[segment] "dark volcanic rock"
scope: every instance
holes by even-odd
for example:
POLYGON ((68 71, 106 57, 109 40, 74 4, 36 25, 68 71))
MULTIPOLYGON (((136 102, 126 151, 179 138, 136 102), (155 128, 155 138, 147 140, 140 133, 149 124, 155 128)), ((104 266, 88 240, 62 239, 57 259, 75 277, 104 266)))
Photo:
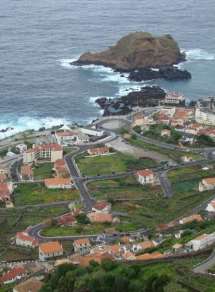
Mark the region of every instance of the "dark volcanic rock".
POLYGON ((132 92, 131 92, 127 95, 120 98, 115 99, 111 99, 105 98, 103 97, 96 100, 96 102, 104 111, 103 116, 116 115, 123 115, 127 114, 131 112, 133 107, 138 106, 146 107, 149 106, 157 106, 162 99, 164 99, 166 94, 164 90, 159 87, 155 86, 151 86, 153 87, 143 87, 140 91, 132 92))
POLYGON ((191 79, 191 75, 188 71, 184 70, 181 70, 176 67, 172 66, 167 66, 159 68, 156 69, 146 68, 138 70, 132 71, 129 75, 129 80, 137 81, 137 82, 145 80, 159 79, 162 78, 166 80, 174 81, 181 80, 186 80, 191 79))
POLYGON ((88 64, 101 65, 106 66, 123 72, 130 71, 137 69, 147 68, 152 67, 157 67, 176 64, 180 62, 185 60, 185 55, 181 52, 177 43, 172 36, 168 35, 158 36, 158 37, 146 32, 136 32, 128 35, 120 39, 117 44, 102 52, 96 53, 86 53, 80 56, 79 60, 73 63, 79 65, 90 65, 88 64))

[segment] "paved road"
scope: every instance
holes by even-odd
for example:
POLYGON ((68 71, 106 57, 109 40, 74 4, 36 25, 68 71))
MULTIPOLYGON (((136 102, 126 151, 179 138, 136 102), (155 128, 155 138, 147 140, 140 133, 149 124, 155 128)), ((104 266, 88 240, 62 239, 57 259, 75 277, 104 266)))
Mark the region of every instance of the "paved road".
POLYGON ((95 200, 91 198, 85 183, 81 180, 79 179, 80 175, 78 170, 77 170, 75 162, 73 157, 70 157, 68 154, 65 158, 71 176, 74 181, 77 188, 79 189, 80 193, 81 199, 85 207, 86 211, 90 211, 91 210, 93 205, 95 202, 95 200))
POLYGON ((165 171, 161 172, 158 172, 158 176, 159 178, 160 184, 164 193, 164 196, 167 198, 171 198, 173 196, 173 192, 171 184, 167 176, 167 172, 165 171))
POLYGON ((193 270, 194 273, 206 274, 208 273, 208 269, 209 269, 215 266, 215 249, 210 256, 204 261, 195 267, 193 270))

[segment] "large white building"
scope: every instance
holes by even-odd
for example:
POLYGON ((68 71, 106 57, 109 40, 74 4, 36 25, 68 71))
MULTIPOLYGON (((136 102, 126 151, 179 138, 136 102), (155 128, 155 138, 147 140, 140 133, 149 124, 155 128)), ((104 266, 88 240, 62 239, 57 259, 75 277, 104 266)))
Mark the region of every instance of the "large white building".
POLYGON ((66 130, 64 131, 59 131, 55 133, 55 137, 56 139, 58 144, 63 146, 76 145, 83 144, 89 142, 89 136, 77 130, 66 130))
POLYGON ((63 157, 63 150, 62 146, 52 143, 54 144, 49 144, 35 145, 30 149, 29 149, 23 153, 23 163, 27 164, 30 163, 34 162, 38 160, 47 160, 53 162, 57 161, 58 159, 62 159, 63 157))
POLYGON ((197 108, 195 112, 195 121, 200 124, 209 125, 210 125, 214 126, 215 124, 215 113, 211 111, 203 110, 199 108, 197 108))
POLYGON ((215 243, 215 231, 214 233, 208 234, 204 234, 188 242, 186 245, 187 246, 193 249, 193 251, 197 251, 211 245, 215 243))
POLYGON ((39 259, 43 261, 44 261, 50 258, 61 256, 63 255, 63 248, 61 244, 57 241, 55 241, 51 242, 41 243, 39 246, 39 259))

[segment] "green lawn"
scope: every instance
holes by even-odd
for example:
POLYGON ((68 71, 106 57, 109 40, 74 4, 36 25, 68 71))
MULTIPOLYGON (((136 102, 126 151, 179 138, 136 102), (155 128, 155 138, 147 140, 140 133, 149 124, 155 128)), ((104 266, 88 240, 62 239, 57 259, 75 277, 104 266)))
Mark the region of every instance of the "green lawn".
POLYGON ((80 170, 82 174, 90 176, 94 176, 98 174, 110 174, 113 172, 119 173, 120 172, 125 172, 129 170, 133 170, 138 169, 155 167, 156 166, 156 162, 150 159, 136 159, 129 155, 127 155, 120 153, 112 153, 114 154, 92 157, 88 157, 87 154, 83 154, 76 158, 76 161, 80 170))
POLYGON ((68 209, 64 207, 48 207, 46 208, 28 208, 24 210, 8 209, 1 211, 0 218, 0 260, 14 260, 34 258, 38 258, 37 250, 33 250, 15 246, 11 244, 11 238, 15 236, 16 232, 25 230, 29 226, 34 225, 47 220, 64 213, 68 212, 68 209))
POLYGON ((83 234, 81 235, 97 234, 101 234, 107 228, 111 226, 110 224, 89 224, 85 225, 77 224, 78 225, 71 227, 73 226, 64 227, 52 226, 48 227, 42 231, 42 235, 47 236, 65 236, 78 235, 83 234))
POLYGON ((42 163, 35 166, 34 165, 33 172, 34 178, 37 180, 39 180, 52 177, 53 175, 53 163, 42 163))
POLYGON ((55 190, 47 189, 43 184, 39 183, 26 183, 24 184, 19 184, 15 190, 14 193, 14 197, 15 205, 18 206, 29 205, 45 203, 49 203, 57 201, 60 201, 75 200, 79 198, 79 193, 76 189, 68 190, 55 190))

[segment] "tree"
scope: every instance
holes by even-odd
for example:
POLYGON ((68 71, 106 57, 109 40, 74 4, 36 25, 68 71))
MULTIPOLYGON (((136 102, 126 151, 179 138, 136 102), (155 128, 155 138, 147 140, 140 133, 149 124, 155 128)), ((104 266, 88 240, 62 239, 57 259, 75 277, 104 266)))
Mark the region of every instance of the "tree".
POLYGON ((77 215, 76 218, 77 222, 80 224, 89 224, 90 222, 87 216, 85 215, 87 214, 81 213, 77 215))

